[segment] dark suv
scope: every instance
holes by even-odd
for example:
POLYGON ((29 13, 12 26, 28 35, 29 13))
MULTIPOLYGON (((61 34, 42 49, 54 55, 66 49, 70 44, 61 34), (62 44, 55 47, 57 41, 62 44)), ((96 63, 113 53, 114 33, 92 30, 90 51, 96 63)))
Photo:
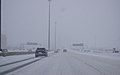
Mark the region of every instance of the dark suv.
POLYGON ((45 48, 37 48, 35 53, 35 57, 42 56, 48 56, 47 51, 45 48))

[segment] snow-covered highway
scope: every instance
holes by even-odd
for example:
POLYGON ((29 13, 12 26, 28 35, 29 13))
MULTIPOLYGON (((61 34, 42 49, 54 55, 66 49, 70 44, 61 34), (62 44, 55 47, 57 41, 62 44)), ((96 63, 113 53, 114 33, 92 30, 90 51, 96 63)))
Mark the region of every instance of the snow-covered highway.
POLYGON ((119 59, 115 59, 102 57, 89 55, 83 54, 79 54, 72 52, 60 52, 58 53, 57 53, 53 55, 42 59, 31 64, 14 71, 7 74, 8 75, 120 75, 120 61, 119 59))

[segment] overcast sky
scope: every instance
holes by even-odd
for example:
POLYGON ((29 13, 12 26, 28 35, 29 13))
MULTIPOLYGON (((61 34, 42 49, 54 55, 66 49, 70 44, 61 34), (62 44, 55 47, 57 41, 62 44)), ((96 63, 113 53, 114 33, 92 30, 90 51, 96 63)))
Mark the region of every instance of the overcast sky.
MULTIPOLYGON (((52 0, 51 3, 51 48, 54 48, 54 39, 55 23, 56 21, 57 35, 57 47, 68 47, 74 43, 80 43, 82 42, 86 44, 90 47, 111 47, 109 48, 116 47, 120 47, 120 0, 52 0)), ((40 42, 43 46, 47 47, 48 26, 48 0, 2 0, 2 27, 2 33, 6 34, 7 38, 8 46, 16 46, 20 44, 20 43, 33 42, 40 42)))

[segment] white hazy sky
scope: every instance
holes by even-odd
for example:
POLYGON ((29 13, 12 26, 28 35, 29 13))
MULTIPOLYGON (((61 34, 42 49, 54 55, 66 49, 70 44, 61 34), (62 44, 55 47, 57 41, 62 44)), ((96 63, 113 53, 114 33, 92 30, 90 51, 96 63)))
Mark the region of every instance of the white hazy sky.
MULTIPOLYGON (((94 47, 96 43, 97 48, 98 47, 120 47, 120 0, 52 0, 51 5, 51 47, 54 48, 54 40, 55 22, 56 20, 57 30, 57 47, 68 47, 74 43, 79 43, 83 42, 89 46, 90 47, 94 47)), ((48 0, 2 0, 2 26, 2 33, 6 34, 8 43, 8 46, 15 46, 20 44, 21 43, 25 43, 29 41, 34 42, 39 42, 44 45, 43 46, 47 47, 47 38, 48 32, 47 34, 48 28, 48 0)))

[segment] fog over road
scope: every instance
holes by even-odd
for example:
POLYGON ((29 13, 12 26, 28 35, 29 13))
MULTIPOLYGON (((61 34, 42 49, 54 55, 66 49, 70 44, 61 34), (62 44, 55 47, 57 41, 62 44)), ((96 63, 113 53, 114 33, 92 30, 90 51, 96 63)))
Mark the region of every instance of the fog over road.
POLYGON ((120 60, 108 58, 96 56, 89 55, 83 54, 77 54, 73 52, 60 52, 58 53, 57 53, 53 55, 42 59, 29 65, 19 69, 15 71, 8 74, 9 75, 120 75, 120 60))

